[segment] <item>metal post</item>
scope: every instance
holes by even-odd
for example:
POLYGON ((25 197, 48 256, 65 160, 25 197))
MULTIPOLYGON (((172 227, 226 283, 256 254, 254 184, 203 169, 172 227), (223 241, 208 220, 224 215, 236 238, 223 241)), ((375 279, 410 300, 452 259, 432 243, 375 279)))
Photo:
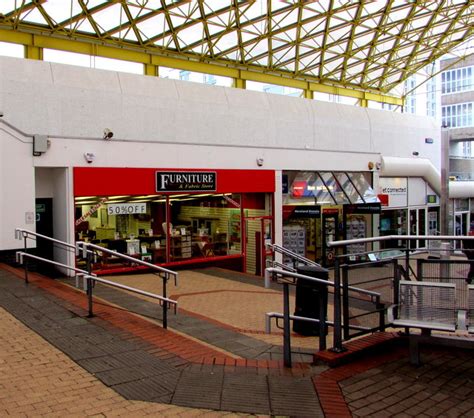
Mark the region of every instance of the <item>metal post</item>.
POLYGON ((290 315, 289 292, 289 283, 283 283, 283 296, 284 310, 283 314, 284 324, 283 323, 284 333, 283 349, 284 359, 284 366, 290 368, 292 367, 291 356, 290 328, 290 315))
MULTIPOLYGON (((23 257, 24 265, 24 272, 25 284, 27 284, 29 283, 28 276, 28 257, 23 257)), ((23 236, 24 242, 24 252, 27 253, 27 236, 24 232, 23 236)))
POLYGON ((349 321, 349 299, 348 270, 347 265, 343 267, 342 283, 342 287, 343 293, 342 299, 343 307, 342 305, 343 319, 343 336, 344 340, 348 340, 350 338, 349 321))
POLYGON ((384 304, 380 302, 380 296, 377 296, 376 299, 376 308, 379 312, 379 330, 381 331, 385 331, 385 306, 384 304))
POLYGON ((450 137, 448 128, 443 127, 441 130, 441 183, 440 206, 440 235, 449 235, 449 147, 450 137))
POLYGON ((88 276, 87 279, 87 287, 86 291, 88 298, 88 317, 93 317, 93 299, 92 282, 92 278, 88 276))
POLYGON ((409 246, 409 242, 407 242, 407 246, 405 250, 405 264, 406 276, 406 280, 409 280, 410 274, 410 265, 409 246))
MULTIPOLYGON (((162 310, 163 328, 167 330, 167 317, 168 305, 167 301, 163 300, 162 310)), ((165 273, 165 277, 163 279, 163 297, 167 299, 167 286, 166 286, 168 278, 168 273, 165 273)))
POLYGON ((326 350, 326 334, 327 326, 326 322, 327 308, 327 286, 319 284, 320 289, 319 294, 319 350, 321 351, 326 350))
POLYGON ((92 252, 85 247, 83 248, 86 248, 87 253, 86 260, 86 268, 89 276, 87 278, 87 287, 86 291, 88 298, 88 317, 93 317, 93 282, 91 277, 92 271, 92 252))
POLYGON ((342 341, 341 300, 340 270, 340 262, 338 258, 335 258, 334 273, 335 273, 334 278, 334 328, 333 343, 333 347, 330 351, 338 352, 342 352, 346 350, 342 345, 342 341))

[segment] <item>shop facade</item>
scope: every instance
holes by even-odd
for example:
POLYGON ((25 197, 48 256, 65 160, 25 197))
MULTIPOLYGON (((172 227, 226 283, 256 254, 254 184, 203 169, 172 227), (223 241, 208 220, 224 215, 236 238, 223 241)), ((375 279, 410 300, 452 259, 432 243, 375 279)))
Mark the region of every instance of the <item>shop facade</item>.
MULTIPOLYGON (((271 242, 273 234, 273 206, 275 187, 275 174, 273 170, 171 169, 135 168, 100 168, 78 167, 74 170, 75 239, 86 241, 160 265, 172 267, 198 265, 215 265, 261 275, 265 259, 265 242, 271 242)), ((120 260, 104 255, 94 268, 98 274, 132 271, 134 266, 124 266, 120 260)))
MULTIPOLYGON (((332 266, 336 255, 335 249, 328 246, 328 242, 336 240, 373 237, 374 228, 378 223, 378 215, 381 210, 381 205, 372 186, 372 172, 312 171, 283 171, 282 195, 283 201, 283 246, 301 255, 327 266, 332 266)), ((355 244, 346 248, 338 250, 350 255, 354 261, 360 260, 360 253, 367 251, 366 244, 355 244)))
MULTIPOLYGON (((403 177, 380 177, 377 190, 382 206, 379 229, 380 236, 395 235, 438 235, 440 231, 440 207, 439 196, 431 187, 425 179, 417 177, 403 177)), ((393 249, 405 247, 405 242, 398 240, 381 241, 381 249, 393 249)), ((429 244, 424 240, 409 242, 413 247, 424 248, 429 244)))

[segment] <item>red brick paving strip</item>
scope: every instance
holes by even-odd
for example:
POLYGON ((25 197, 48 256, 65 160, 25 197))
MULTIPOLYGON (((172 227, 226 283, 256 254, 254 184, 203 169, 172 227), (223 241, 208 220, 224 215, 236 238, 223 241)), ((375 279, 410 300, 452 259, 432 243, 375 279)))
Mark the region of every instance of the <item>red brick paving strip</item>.
MULTIPOLYGON (((324 371, 321 375, 312 378, 316 390, 325 416, 329 418, 336 417, 352 417, 339 385, 339 382, 355 375, 377 367, 385 363, 399 359, 407 355, 407 348, 393 347, 388 354, 379 354, 375 357, 364 359, 324 371)), ((397 334, 387 333, 382 334, 374 334, 366 338, 349 342, 345 347, 349 350, 342 353, 335 353, 328 351, 318 353, 316 357, 327 360, 331 364, 332 359, 333 365, 341 362, 344 356, 353 357, 352 354, 358 351, 373 347, 388 342, 393 341, 397 338, 397 334)))
MULTIPOLYGON (((105 303, 101 302, 94 305, 94 314, 114 326, 144 340, 167 352, 154 354, 163 358, 171 353, 187 361, 199 364, 212 365, 236 365, 236 358, 227 355, 206 345, 178 334, 147 321, 129 312, 119 310, 105 303)), ((88 306, 85 294, 76 289, 33 272, 29 272, 29 281, 44 290, 77 307, 87 311, 88 306)), ((243 359, 246 367, 254 367, 258 369, 281 369, 285 375, 283 361, 273 360, 263 360, 243 359)), ((0 267, 22 279, 24 278, 23 270, 0 263, 0 267)), ((309 368, 309 364, 295 364, 291 374, 296 375, 304 374, 309 368)))

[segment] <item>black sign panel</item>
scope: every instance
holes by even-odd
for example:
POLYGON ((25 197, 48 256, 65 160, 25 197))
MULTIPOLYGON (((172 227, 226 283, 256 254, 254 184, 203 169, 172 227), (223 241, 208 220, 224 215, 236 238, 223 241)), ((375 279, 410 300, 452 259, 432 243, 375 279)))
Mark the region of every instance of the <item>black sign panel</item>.
POLYGON ((203 192, 216 191, 217 173, 215 172, 197 172, 185 171, 183 172, 173 171, 168 172, 156 171, 156 192, 203 192))
POLYGON ((343 206, 344 212, 348 214, 377 214, 381 213, 381 203, 365 203, 367 204, 363 204, 345 205, 343 206))
POLYGON ((309 218, 320 217, 321 213, 321 206, 317 205, 313 205, 315 206, 295 206, 293 211, 292 212, 292 217, 301 218, 309 218))

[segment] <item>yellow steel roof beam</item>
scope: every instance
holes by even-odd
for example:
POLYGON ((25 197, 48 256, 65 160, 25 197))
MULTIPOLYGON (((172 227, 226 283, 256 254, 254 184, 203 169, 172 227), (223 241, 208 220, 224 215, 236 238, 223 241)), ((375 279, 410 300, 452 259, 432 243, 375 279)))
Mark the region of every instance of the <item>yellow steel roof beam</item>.
POLYGON ((246 71, 227 66, 194 61, 184 58, 168 57, 141 51, 94 43, 15 31, 0 29, 0 41, 12 42, 20 44, 97 56, 159 66, 163 66, 233 78, 279 85, 313 91, 317 91, 351 97, 359 97, 369 94, 371 100, 397 104, 401 104, 401 99, 379 93, 366 93, 352 89, 347 89, 333 85, 326 86, 315 81, 305 81, 292 78, 285 74, 278 75, 266 74, 258 67, 253 68, 248 66, 246 71))

